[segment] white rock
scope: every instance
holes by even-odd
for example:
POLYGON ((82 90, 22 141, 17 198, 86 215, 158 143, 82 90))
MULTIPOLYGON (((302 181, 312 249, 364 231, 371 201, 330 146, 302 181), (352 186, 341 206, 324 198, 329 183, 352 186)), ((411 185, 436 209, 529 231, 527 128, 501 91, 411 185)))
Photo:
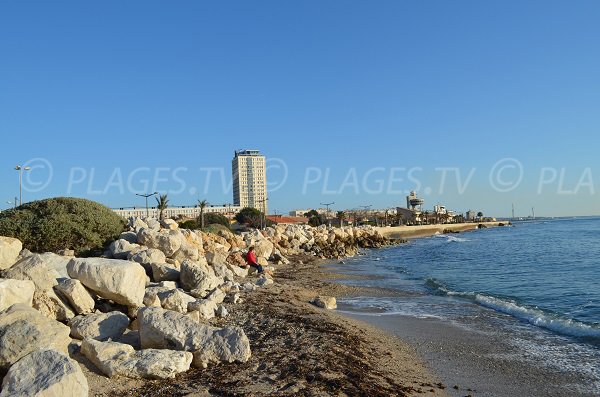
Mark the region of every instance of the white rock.
POLYGON ((11 267, 16 262, 19 255, 22 249, 22 245, 21 241, 15 238, 0 236, 0 270, 6 269, 11 267))
POLYGON ((32 304, 33 307, 45 316, 51 319, 59 321, 67 321, 75 316, 75 313, 69 304, 67 300, 57 295, 53 289, 49 289, 44 291, 35 291, 32 304))
POLYGON ((145 218, 145 221, 149 228, 150 229, 156 231, 160 230, 160 223, 157 219, 153 218, 145 218))
POLYGON ((3 380, 1 397, 87 397, 89 390, 87 380, 77 362, 61 352, 50 349, 45 349, 33 352, 23 358, 11 367, 3 380))
POLYGON ((258 241, 255 246, 255 253, 257 258, 262 258, 269 259, 273 251, 274 246, 272 242, 267 239, 263 239, 259 241, 258 241))
POLYGON ((190 351, 194 353, 194 366, 204 367, 210 362, 245 362, 249 359, 251 354, 249 341, 243 330, 238 327, 217 328, 197 323, 192 319, 182 314, 167 310, 147 307, 140 309, 139 315, 141 344, 143 349, 152 348, 190 351))
POLYGON ((32 302, 35 289, 35 285, 32 281, 28 280, 0 279, 0 311, 4 310, 14 304, 19 303, 24 304, 28 306, 32 306, 32 302))
POLYGON ((76 314, 85 314, 94 312, 95 303, 94 299, 90 293, 79 280, 73 279, 61 279, 55 289, 62 296, 67 299, 76 314))
POLYGON ((256 281, 256 285, 259 286, 266 286, 271 285, 274 283, 272 279, 267 277, 261 277, 256 281))
POLYGON ((215 312, 216 316, 220 318, 224 318, 228 316, 228 312, 224 305, 220 305, 215 312))
POLYGON ((206 298, 207 300, 211 300, 216 303, 219 304, 223 302, 226 296, 226 293, 224 292, 219 288, 215 288, 206 298))
POLYGON ((118 259, 127 259, 130 253, 140 248, 139 244, 134 244, 124 239, 120 239, 112 242, 109 247, 109 250, 113 258, 118 259))
POLYGON ((208 291, 217 287, 224 282, 224 280, 215 276, 214 271, 207 263, 203 257, 199 261, 195 262, 187 260, 181 264, 180 275, 180 281, 183 288, 188 291, 195 290, 208 291))
POLYGON ((188 310, 188 304, 197 300, 191 296, 186 294, 178 289, 168 291, 159 293, 158 294, 161 304, 164 309, 176 311, 185 314, 188 310))
POLYGON ((247 277, 248 273, 248 269, 244 267, 241 267, 237 265, 233 264, 227 264, 227 265, 229 269, 234 275, 238 277, 243 278, 247 277))
POLYGON ((120 312, 114 311, 107 313, 90 314, 85 316, 81 315, 74 318, 69 322, 71 329, 70 333, 73 338, 80 339, 90 338, 101 341, 118 338, 124 333, 130 322, 128 316, 120 312))
POLYGON ((160 221, 161 226, 166 229, 175 230, 179 228, 178 223, 172 219, 164 219, 160 221))
POLYGON ((86 338, 82 343, 81 352, 108 377, 121 376, 131 378, 164 379, 174 378, 178 374, 189 370, 193 357, 192 353, 184 351, 179 351, 160 349, 148 349, 137 351, 130 345, 114 342, 101 342, 86 338))
POLYGON ((33 308, 20 304, 15 304, 0 313, 0 369, 6 369, 19 360, 33 351, 45 348, 49 348, 67 353, 69 344, 72 340, 69 336, 69 327, 47 318, 33 308))
POLYGON ((220 252, 207 252, 205 255, 207 261, 209 265, 214 267, 216 265, 225 265, 227 262, 227 256, 220 252))
POLYGON ((71 278, 79 279, 87 288, 92 290, 102 297, 124 305, 133 306, 142 306, 145 292, 146 279, 146 275, 143 267, 134 262, 122 260, 98 258, 75 258, 70 261, 68 265, 68 272, 71 278))
POLYGON ((137 233, 136 233, 132 231, 128 231, 120 234, 119 239, 122 239, 127 241, 132 244, 137 244, 137 233))
POLYGON ((311 303, 318 307, 326 309, 336 309, 337 307, 336 299, 335 297, 325 296, 316 296, 311 303))
POLYGON ((22 259, 10 268, 2 272, 4 278, 23 280, 30 280, 34 282, 37 291, 42 291, 52 289, 57 283, 56 278, 61 277, 58 273, 52 269, 49 268, 41 255, 37 254, 32 254, 32 255, 22 259))
POLYGON ((51 271, 55 271, 59 278, 69 278, 68 273, 66 268, 68 263, 72 257, 67 256, 63 255, 58 255, 54 253, 50 252, 39 254, 39 256, 46 264, 47 268, 51 271))
POLYGON ((155 282, 168 281, 178 281, 180 276, 180 271, 165 263, 151 263, 150 265, 152 272, 152 277, 155 282))
POLYGON ((217 308, 217 303, 210 300, 202 299, 188 304, 188 312, 198 312, 201 319, 208 320, 215 317, 215 312, 217 308))
POLYGON ((174 253, 178 251, 184 239, 183 236, 179 230, 169 230, 168 232, 164 233, 149 229, 142 229, 138 234, 138 242, 150 248, 160 249, 167 257, 171 257, 174 253))
POLYGON ((158 249, 154 248, 150 248, 148 249, 139 251, 132 255, 129 260, 131 260, 144 265, 149 265, 152 263, 165 263, 166 257, 164 253, 158 249))

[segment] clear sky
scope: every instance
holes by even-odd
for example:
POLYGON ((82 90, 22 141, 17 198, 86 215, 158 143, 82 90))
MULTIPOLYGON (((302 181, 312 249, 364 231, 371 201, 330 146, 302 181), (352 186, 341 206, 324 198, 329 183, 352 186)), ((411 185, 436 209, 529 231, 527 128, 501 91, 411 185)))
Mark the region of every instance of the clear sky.
POLYGON ((168 193, 174 205, 194 204, 200 198, 215 204, 231 203, 231 161, 235 149, 259 149, 269 158, 270 210, 281 212, 335 201, 334 209, 371 205, 382 208, 405 204, 406 191, 417 189, 429 208, 438 202, 458 211, 480 210, 489 215, 508 216, 513 202, 518 215, 559 215, 600 214, 600 3, 596 1, 302 1, 97 1, 5 1, 0 3, 0 208, 8 207, 18 193, 17 163, 34 167, 24 175, 23 200, 70 195, 92 199, 113 207, 143 205, 136 193, 156 190, 168 193))

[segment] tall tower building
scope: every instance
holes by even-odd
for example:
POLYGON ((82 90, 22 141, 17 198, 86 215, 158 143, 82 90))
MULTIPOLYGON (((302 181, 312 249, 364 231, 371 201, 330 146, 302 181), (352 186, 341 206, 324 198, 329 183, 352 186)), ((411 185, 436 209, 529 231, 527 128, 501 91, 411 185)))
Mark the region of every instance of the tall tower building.
POLYGON ((266 158, 257 150, 240 150, 235 152, 232 162, 233 190, 233 200, 235 205, 243 207, 252 207, 268 214, 267 190, 266 171, 266 158))

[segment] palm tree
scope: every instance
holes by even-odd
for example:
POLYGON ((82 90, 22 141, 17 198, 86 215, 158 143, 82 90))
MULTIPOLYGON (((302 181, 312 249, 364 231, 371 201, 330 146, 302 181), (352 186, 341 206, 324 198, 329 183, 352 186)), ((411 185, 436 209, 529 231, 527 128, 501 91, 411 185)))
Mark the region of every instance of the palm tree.
POLYGON ((162 220, 163 218, 163 214, 164 210, 168 207, 168 199, 167 194, 163 194, 165 195, 160 195, 159 197, 155 197, 155 198, 157 202, 157 208, 159 211, 159 219, 162 220))
POLYGON ((204 229, 205 225, 204 224, 204 210, 208 205, 209 203, 205 199, 197 202, 200 208, 200 215, 201 225, 201 229, 204 229))
POLYGON ((481 211, 477 213, 477 217, 480 222, 483 217, 483 214, 481 211))
POLYGON ((343 222, 345 218, 345 212, 343 211, 338 211, 337 214, 337 219, 338 219, 340 223, 340 227, 344 228, 343 227, 343 222))

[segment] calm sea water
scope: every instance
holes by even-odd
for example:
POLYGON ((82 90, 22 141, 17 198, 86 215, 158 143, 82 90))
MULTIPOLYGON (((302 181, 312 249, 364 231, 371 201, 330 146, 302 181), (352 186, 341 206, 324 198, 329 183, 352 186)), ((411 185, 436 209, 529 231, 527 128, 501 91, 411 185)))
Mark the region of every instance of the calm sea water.
POLYGON ((544 365, 553 365, 562 370, 573 371, 583 374, 600 393, 600 218, 578 218, 515 223, 514 227, 494 228, 459 234, 441 235, 415 240, 402 246, 369 251, 365 255, 351 259, 337 269, 345 273, 375 276, 375 278, 349 282, 354 284, 393 288, 400 296, 393 297, 359 297, 340 300, 342 310, 377 316, 395 314, 422 317, 435 317, 462 326, 488 330, 498 327, 511 332, 511 342, 530 357, 544 365))

